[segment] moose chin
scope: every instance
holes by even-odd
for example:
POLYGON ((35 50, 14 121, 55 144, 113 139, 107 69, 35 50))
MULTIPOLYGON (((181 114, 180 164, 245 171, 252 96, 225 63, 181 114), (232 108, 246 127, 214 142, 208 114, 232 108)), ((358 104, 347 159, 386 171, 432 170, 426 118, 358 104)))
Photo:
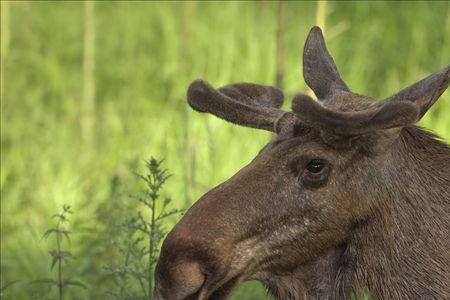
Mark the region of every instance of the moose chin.
POLYGON ((273 132, 275 136, 250 163, 228 180, 209 191, 192 206, 165 239, 156 271, 155 298, 169 300, 196 299, 226 299, 235 286, 246 280, 260 280, 276 299, 347 299, 350 293, 367 290, 375 299, 450 299, 450 147, 435 136, 415 125, 448 87, 450 80, 450 65, 408 87, 391 97, 381 101, 352 92, 341 77, 328 51, 320 28, 313 27, 306 41, 303 56, 303 72, 305 81, 317 96, 318 102, 305 95, 298 95, 293 98, 291 111, 280 110, 285 96, 277 88, 249 83, 238 83, 216 89, 203 80, 193 81, 187 92, 188 103, 195 110, 209 113, 232 123, 273 132))

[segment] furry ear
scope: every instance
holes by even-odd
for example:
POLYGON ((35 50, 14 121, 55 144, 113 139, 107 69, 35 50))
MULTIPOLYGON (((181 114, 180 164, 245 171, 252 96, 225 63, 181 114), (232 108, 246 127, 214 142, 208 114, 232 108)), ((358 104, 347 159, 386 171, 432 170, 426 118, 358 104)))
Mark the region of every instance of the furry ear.
POLYGON ((336 66, 326 47, 323 35, 321 29, 315 25, 311 30, 305 43, 303 57, 303 73, 305 81, 314 92, 319 100, 322 100, 331 96, 332 93, 340 90, 345 91, 349 91, 349 89, 340 76, 336 66))
POLYGON ((190 86, 187 93, 188 103, 194 109, 201 112, 207 112, 233 123, 255 128, 263 129, 275 132, 279 132, 286 122, 286 119, 292 119, 293 114, 285 112, 279 109, 283 103, 284 97, 283 93, 279 90, 273 87, 247 83, 239 83, 226 86, 216 90, 209 84, 205 81, 199 80, 195 80, 190 86), (282 117, 286 115, 292 115, 290 118, 282 117))
POLYGON ((436 101, 443 93, 449 85, 450 81, 450 66, 448 66, 419 81, 404 89, 398 93, 391 97, 386 100, 389 101, 409 101, 414 103, 418 105, 419 109, 419 119, 423 117, 423 116, 427 111, 436 101))
POLYGON ((381 102, 376 106, 363 111, 351 112, 339 112, 328 109, 322 106, 308 96, 304 95, 296 95, 293 100, 292 110, 298 117, 301 121, 318 128, 327 133, 342 136, 356 136, 381 130, 402 127, 416 123, 418 114, 418 108, 414 103, 390 101, 381 102))

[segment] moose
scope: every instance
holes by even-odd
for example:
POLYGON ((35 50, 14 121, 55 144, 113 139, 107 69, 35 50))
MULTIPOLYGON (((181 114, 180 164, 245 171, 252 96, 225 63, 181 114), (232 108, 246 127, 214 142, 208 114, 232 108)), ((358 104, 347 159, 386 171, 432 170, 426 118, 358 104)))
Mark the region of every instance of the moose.
POLYGON ((293 99, 291 112, 280 109, 284 99, 283 93, 274 87, 248 83, 232 84, 216 89, 204 80, 194 80, 187 92, 188 103, 196 111, 209 113, 232 123, 274 132, 275 136, 250 163, 229 179, 203 195, 186 213, 165 239, 155 273, 156 282, 154 294, 157 299, 179 300, 184 299, 226 299, 237 285, 248 280, 260 280, 275 299, 346 299, 367 291, 376 299, 450 299, 450 147, 433 134, 415 125, 448 87, 450 80, 450 65, 381 101, 352 92, 340 76, 334 61, 328 51, 320 27, 313 27, 306 40, 303 56, 303 73, 305 81, 317 97, 318 102, 306 95, 297 95, 293 99))

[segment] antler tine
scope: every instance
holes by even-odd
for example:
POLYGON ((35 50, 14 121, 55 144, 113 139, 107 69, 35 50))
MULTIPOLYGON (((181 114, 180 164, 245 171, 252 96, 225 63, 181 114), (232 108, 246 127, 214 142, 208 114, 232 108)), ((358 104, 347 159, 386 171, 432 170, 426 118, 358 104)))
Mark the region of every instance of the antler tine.
POLYGON ((416 103, 420 108, 419 119, 426 113, 431 106, 435 103, 448 87, 450 83, 450 64, 444 68, 434 73, 411 85, 385 100, 386 101, 408 101, 416 103))
POLYGON ((333 59, 327 49, 321 29, 315 25, 311 30, 305 43, 303 55, 303 73, 305 81, 314 92, 320 101, 330 96, 336 90, 349 91, 349 89, 341 77, 335 64, 333 59))
POLYGON ((284 98, 282 92, 273 87, 259 85, 246 83, 242 83, 226 86, 217 90, 213 88, 210 84, 202 80, 196 80, 190 86, 187 93, 188 104, 195 110, 202 112, 207 112, 225 120, 233 123, 274 132, 280 132, 286 120, 295 116, 291 113, 285 112, 277 108, 281 106, 284 98), (287 118, 286 115, 293 115, 287 118))

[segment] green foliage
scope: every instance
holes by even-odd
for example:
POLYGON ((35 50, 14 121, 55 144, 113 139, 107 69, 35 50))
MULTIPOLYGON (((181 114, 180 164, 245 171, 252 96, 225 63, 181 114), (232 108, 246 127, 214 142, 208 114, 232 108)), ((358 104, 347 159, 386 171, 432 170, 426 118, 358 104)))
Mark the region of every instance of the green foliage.
MULTIPOLYGON (((57 288, 57 298, 55 299, 62 300, 64 297, 64 291, 65 293, 70 286, 86 288, 86 286, 80 281, 69 279, 63 273, 63 264, 68 265, 69 259, 73 259, 72 252, 62 249, 62 243, 65 238, 69 243, 72 232, 66 229, 65 225, 69 222, 68 215, 73 213, 69 205, 63 205, 61 212, 52 216, 56 221, 55 226, 47 230, 44 234, 42 238, 46 240, 53 236, 55 241, 56 249, 50 250, 49 253, 52 259, 50 268, 51 272, 57 265, 56 274, 56 278, 43 278, 33 281, 33 283, 40 283, 49 286, 48 291, 50 294, 52 286, 57 288)), ((45 299, 49 298, 48 294, 45 299)))
MULTIPOLYGON (((229 124, 216 118, 191 111, 186 105, 185 93, 190 81, 203 77, 216 86, 241 81, 274 84, 276 71, 276 34, 278 2, 95 2, 93 18, 95 31, 94 83, 84 77, 85 10, 83 1, 1 1, 2 74, 1 183, 1 285, 21 280, 3 290, 5 299, 29 299, 32 293, 45 294, 45 285, 21 285, 48 273, 48 252, 39 240, 47 225, 44 218, 64 203, 70 203, 77 212, 72 221, 71 251, 77 254, 76 264, 70 264, 71 270, 91 286, 103 288, 71 289, 65 299, 103 299, 105 290, 115 290, 116 286, 105 274, 104 265, 114 265, 123 257, 106 247, 110 239, 123 233, 119 225, 125 217, 135 215, 135 208, 127 195, 139 193, 137 183, 128 170, 138 170, 138 160, 150 154, 167 159, 167 167, 176 176, 166 183, 161 200, 169 195, 174 199, 166 208, 188 207, 206 191, 228 178, 250 161, 270 138, 270 134, 229 124), (95 85, 94 108, 91 113, 81 108, 84 85, 95 85), (92 143, 84 143, 81 127, 86 112, 93 121, 92 143)), ((342 75, 352 90, 382 99, 449 63, 450 41, 450 2, 335 2, 327 3, 325 36, 342 75)), ((315 22, 316 2, 286 2, 283 44, 285 109, 289 109, 292 94, 307 91, 301 75, 301 52, 308 30, 315 22)), ((450 141, 450 94, 448 90, 420 123, 450 141)), ((266 294, 258 283, 246 283, 235 292, 235 299, 264 299, 266 294)), ((162 223, 168 229, 176 222, 176 216, 168 216, 162 223)))
POLYGON ((152 299, 154 279, 153 275, 155 266, 159 256, 159 246, 167 233, 164 224, 165 219, 175 214, 181 213, 181 210, 175 209, 168 209, 168 205, 172 202, 171 198, 167 197, 162 198, 160 194, 162 187, 170 176, 167 170, 162 168, 162 162, 152 158, 146 162, 147 171, 147 175, 138 175, 146 185, 140 195, 133 198, 144 206, 132 217, 125 220, 120 226, 120 237, 113 242, 113 243, 120 255, 120 264, 108 265, 105 270, 113 280, 115 288, 107 293, 110 298, 124 300, 137 300, 152 299))
POLYGON ((373 300, 373 298, 370 293, 367 289, 363 289, 363 290, 358 292, 355 290, 353 290, 350 294, 349 300, 373 300))
POLYGON ((5 290, 11 286, 19 282, 19 281, 15 280, 17 281, 12 281, 7 283, 3 285, 0 285, 0 299, 3 299, 5 290))

